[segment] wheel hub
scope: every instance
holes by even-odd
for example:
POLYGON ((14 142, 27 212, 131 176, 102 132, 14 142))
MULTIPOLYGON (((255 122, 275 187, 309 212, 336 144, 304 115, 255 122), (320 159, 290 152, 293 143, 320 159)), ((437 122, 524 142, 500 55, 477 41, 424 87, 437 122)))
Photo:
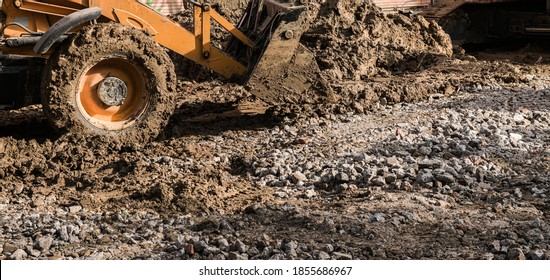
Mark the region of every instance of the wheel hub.
POLYGON ((126 98, 128 93, 128 89, 126 83, 122 80, 116 77, 107 77, 99 83, 98 88, 98 95, 100 100, 105 104, 109 106, 118 106, 122 105, 126 98))

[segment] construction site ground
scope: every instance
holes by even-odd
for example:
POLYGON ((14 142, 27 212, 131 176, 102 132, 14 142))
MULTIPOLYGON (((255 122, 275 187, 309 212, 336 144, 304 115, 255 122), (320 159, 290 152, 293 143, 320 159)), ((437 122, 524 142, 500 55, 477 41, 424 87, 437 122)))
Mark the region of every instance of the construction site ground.
POLYGON ((524 259, 550 259, 550 53, 534 41, 513 52, 491 50, 471 54, 451 45, 437 25, 412 15, 384 15, 370 5, 347 7, 356 1, 331 1, 319 7, 324 20, 316 21, 301 43, 313 52, 332 93, 306 103, 271 106, 251 96, 245 87, 227 83, 204 70, 190 76, 187 61, 174 58, 180 80, 177 110, 159 139, 144 145, 104 142, 69 134, 57 135, 49 126, 39 105, 0 113, 0 259, 524 259), (355 47, 341 33, 354 38, 355 47), (345 10, 359 11, 346 15, 345 10))

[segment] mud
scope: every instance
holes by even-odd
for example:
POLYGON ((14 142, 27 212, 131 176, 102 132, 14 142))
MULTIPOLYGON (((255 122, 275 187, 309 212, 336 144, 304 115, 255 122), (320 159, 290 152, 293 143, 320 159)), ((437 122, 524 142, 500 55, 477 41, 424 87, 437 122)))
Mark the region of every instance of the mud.
MULTIPOLYGON (((453 50, 450 39, 435 22, 429 22, 420 16, 409 14, 385 14, 369 1, 335 0, 312 3, 310 11, 311 19, 310 27, 301 38, 301 47, 306 49, 298 53, 313 54, 316 63, 315 67, 299 62, 290 65, 288 72, 292 76, 300 75, 297 81, 314 81, 312 82, 298 82, 301 86, 292 86, 292 79, 288 79, 282 87, 299 89, 306 86, 311 88, 299 95, 293 92, 285 95, 276 90, 266 90, 256 89, 256 98, 247 93, 245 98, 233 98, 236 108, 240 99, 249 102, 261 101, 258 106, 263 107, 267 104, 284 113, 293 113, 311 115, 353 111, 362 112, 375 108, 380 101, 384 103, 411 102, 422 99, 431 94, 443 92, 448 94, 459 90, 459 80, 472 79, 471 83, 476 83, 475 77, 461 77, 446 79, 434 76, 440 75, 440 69, 457 64, 461 67, 469 67, 460 61, 452 58, 453 50), (284 106, 279 106, 284 98, 284 106)), ((173 55, 179 78, 203 88, 207 92, 208 83, 217 79, 215 74, 204 68, 194 65, 184 58, 173 55)), ((173 16, 175 20, 190 28, 192 26, 188 12, 173 16)), ((215 27, 213 35, 222 46, 228 34, 215 27)), ((242 97, 247 88, 236 89, 240 86, 235 86, 230 89, 242 97)), ((222 90, 220 96, 230 96, 231 92, 222 90)), ((224 12, 228 15, 237 18, 239 13, 224 12)), ((270 76, 254 80, 270 80, 270 76)), ((219 89, 218 85, 212 84, 215 89, 219 89)), ((309 54, 306 58, 311 59, 309 54)))
MULTIPOLYGON (((2 138, 0 149, 2 160, 0 164, 0 179, 3 183, 2 191, 13 192, 26 196, 33 201, 32 207, 41 207, 52 203, 65 206, 78 205, 92 209, 115 209, 128 206, 153 209, 161 212, 172 211, 189 213, 200 212, 229 212, 238 211, 250 203, 260 201, 269 190, 256 189, 251 187, 250 183, 232 173, 238 172, 238 158, 217 158, 212 150, 212 143, 202 144, 200 140, 187 143, 174 140, 151 144, 139 150, 135 150, 132 146, 115 146, 91 139, 80 138, 69 134, 57 139, 51 137, 51 131, 46 131, 43 139, 17 140, 11 137, 2 138), (198 160, 205 162, 206 167, 195 163, 198 160)), ((3 123, 9 123, 10 119, 3 118, 3 123)))
POLYGON ((429 22, 421 16, 409 14, 385 14, 370 1, 331 0, 322 4, 311 29, 302 37, 302 42, 316 53, 316 59, 326 78, 332 81, 340 81, 344 80, 355 81, 365 80, 378 75, 385 76, 395 73, 417 71, 433 63, 433 57, 442 56, 448 57, 452 55, 452 42, 446 33, 434 22, 429 22))
MULTIPOLYGON (((484 189, 471 194, 459 190, 455 193, 456 203, 434 195, 427 188, 343 188, 340 193, 333 190, 315 189, 318 195, 311 199, 300 186, 288 185, 285 193, 271 186, 260 185, 252 171, 254 159, 264 156, 267 150, 299 149, 317 135, 319 151, 336 143, 348 143, 337 135, 324 143, 322 137, 334 133, 326 123, 339 119, 344 126, 349 115, 367 113, 375 116, 367 119, 377 131, 385 132, 390 125, 410 122, 413 127, 432 119, 433 111, 456 107, 464 101, 460 96, 437 107, 429 108, 430 114, 419 115, 411 111, 392 118, 391 111, 377 116, 378 109, 397 103, 446 98, 465 91, 499 90, 507 89, 513 92, 540 90, 550 86, 549 54, 515 54, 514 58, 483 54, 476 58, 450 46, 450 41, 437 25, 414 15, 384 15, 367 1, 327 1, 320 5, 318 19, 302 40, 302 44, 315 54, 323 76, 339 99, 333 102, 315 102, 302 106, 297 104, 273 108, 254 97, 242 86, 221 81, 208 70, 198 71, 180 57, 173 55, 178 75, 178 96, 176 113, 158 139, 143 146, 116 144, 68 134, 59 136, 48 126, 40 106, 0 113, 0 204, 16 208, 28 215, 39 214, 47 216, 72 206, 79 206, 89 213, 113 213, 139 211, 160 215, 164 219, 186 214, 195 222, 228 220, 241 238, 251 244, 274 241, 265 232, 277 239, 296 240, 314 249, 323 244, 341 244, 335 247, 361 259, 440 258, 483 258, 496 237, 505 240, 510 232, 526 232, 534 221, 548 221, 548 199, 533 199, 534 204, 504 204, 505 198, 515 191, 504 180, 494 183, 496 199, 508 208, 487 216, 483 209, 498 208, 484 189), (395 217, 396 222, 381 224, 367 222, 374 212, 382 212, 395 217), (314 133, 305 129, 312 119, 322 128, 314 133), (289 125, 301 129, 283 133, 289 125)), ((194 228, 195 234, 207 236, 216 233, 216 226, 205 230, 194 228)), ((99 240, 75 245, 95 249, 99 240)), ((388 144, 389 135, 373 144, 384 147, 388 144)), ((133 258, 122 251, 114 254, 112 258, 133 258)), ((540 102, 529 105, 541 111, 547 110, 540 102)), ((354 148, 372 145, 359 139, 354 148)), ((518 165, 531 166, 518 157, 518 165)), ((0 243, 20 240, 20 235, 0 243)), ((536 244, 547 249, 547 240, 536 244)), ((366 152, 376 153, 374 148, 365 148, 366 152)), ((38 233, 30 230, 25 235, 32 236, 38 233)), ((54 257, 52 252, 40 258, 54 257)), ((497 255, 508 256, 499 249, 497 255)), ((508 102, 494 93, 499 101, 508 102)))

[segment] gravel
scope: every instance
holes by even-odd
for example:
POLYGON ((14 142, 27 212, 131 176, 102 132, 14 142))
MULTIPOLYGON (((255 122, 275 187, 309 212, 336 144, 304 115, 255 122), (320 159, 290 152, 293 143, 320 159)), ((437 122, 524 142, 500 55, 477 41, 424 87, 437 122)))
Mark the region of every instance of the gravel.
MULTIPOLYGON (((550 133, 549 91, 528 89, 464 90, 444 98, 411 104, 382 105, 376 112, 365 114, 345 114, 288 119, 271 127, 227 133, 203 140, 202 145, 210 145, 217 160, 189 158, 144 159, 148 167, 164 166, 167 173, 230 166, 234 176, 241 178, 263 193, 245 198, 249 205, 240 209, 209 208, 208 213, 183 213, 153 208, 138 209, 121 207, 106 209, 65 203, 61 197, 42 190, 10 187, 3 181, 0 203, 1 216, 0 257, 11 259, 309 259, 427 258, 524 259, 549 259, 548 191, 550 182, 550 133), (254 152, 238 158, 245 150, 254 152)), ((136 198, 172 201, 181 187, 160 187, 150 194, 135 193, 136 198)), ((220 198, 224 200, 239 193, 234 192, 220 198)), ((223 184, 225 177, 214 177, 223 184)))

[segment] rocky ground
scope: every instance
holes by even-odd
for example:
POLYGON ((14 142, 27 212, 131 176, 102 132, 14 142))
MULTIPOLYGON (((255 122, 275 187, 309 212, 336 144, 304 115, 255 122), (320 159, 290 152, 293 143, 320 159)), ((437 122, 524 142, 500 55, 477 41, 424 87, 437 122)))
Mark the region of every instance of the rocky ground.
MULTIPOLYGON (((550 66, 548 53, 523 51, 511 53, 489 52, 469 55, 456 48, 452 57, 419 54, 409 67, 383 66, 376 74, 329 79, 332 89, 342 96, 341 102, 257 110, 258 103, 240 86, 224 83, 206 75, 201 81, 181 77, 178 110, 159 139, 143 146, 105 143, 72 135, 56 135, 49 127, 39 106, 0 114, 0 259, 401 259, 550 259, 550 66)), ((392 23, 378 14, 386 29, 392 23)), ((324 74, 337 73, 326 67, 324 74)), ((316 38, 314 32, 305 38, 316 38)))
POLYGON ((264 115, 222 119, 212 122, 186 122, 181 115, 175 117, 166 137, 138 150, 80 143, 66 136, 56 139, 46 130, 37 131, 43 121, 33 108, 20 112, 28 118, 4 114, 1 118, 29 128, 1 138, 0 152, 3 156, 0 201, 2 230, 0 251, 3 258, 166 259, 372 259, 455 259, 550 259, 549 195, 550 173, 550 91, 523 87, 486 86, 463 89, 448 96, 433 96, 428 100, 414 104, 401 103, 383 106, 367 114, 333 114, 325 118, 317 117, 294 119, 264 115))

